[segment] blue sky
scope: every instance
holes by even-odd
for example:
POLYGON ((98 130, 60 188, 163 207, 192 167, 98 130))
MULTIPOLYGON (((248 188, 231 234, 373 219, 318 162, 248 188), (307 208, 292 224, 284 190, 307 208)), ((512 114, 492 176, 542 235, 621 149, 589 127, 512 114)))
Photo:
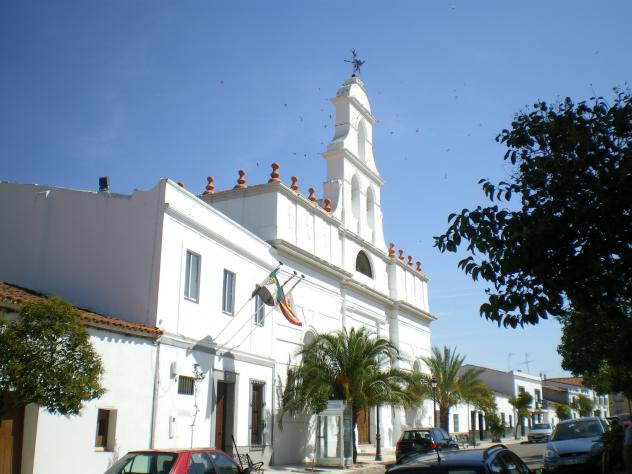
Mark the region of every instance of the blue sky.
POLYGON ((454 346, 470 362, 500 369, 526 369, 525 354, 530 355, 529 371, 553 376, 563 374, 555 348, 559 341, 559 326, 551 320, 529 329, 502 329, 478 317, 478 307, 484 300, 483 286, 470 281, 456 267, 457 257, 438 254, 431 238, 446 229, 447 214, 482 202, 479 178, 503 179, 512 171, 502 160, 504 150, 493 140, 518 111, 540 99, 551 101, 567 96, 580 100, 596 94, 610 96, 612 86, 625 85, 632 75, 631 2, 625 1, 337 1, 189 1, 91 0, 30 2, 5 0, 0 3, 0 180, 96 189, 98 176, 109 175, 115 193, 150 188, 163 176, 183 181, 189 190, 202 192, 207 174, 215 177, 216 190, 233 186, 240 168, 246 170, 249 184, 266 181, 272 161, 279 162, 282 180, 297 174, 301 189, 320 188, 325 176, 325 161, 319 156, 333 135, 333 107, 328 101, 351 70, 346 60, 354 47, 367 62, 361 71, 378 121, 374 129, 374 151, 378 168, 385 181, 382 197, 386 239, 421 261, 430 278, 430 310, 440 318, 433 325, 433 344, 454 346))

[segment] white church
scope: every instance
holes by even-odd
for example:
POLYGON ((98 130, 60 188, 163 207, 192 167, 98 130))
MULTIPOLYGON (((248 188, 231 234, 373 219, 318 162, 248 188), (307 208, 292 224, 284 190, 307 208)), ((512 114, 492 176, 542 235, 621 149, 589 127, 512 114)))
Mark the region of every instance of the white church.
MULTIPOLYGON (((68 189, 45 185, 0 183, 0 221, 9 232, 0 233, 0 297, 0 312, 14 313, 21 299, 36 298, 33 292, 60 296, 99 317, 85 320, 92 342, 103 358, 105 395, 86 404, 79 417, 55 416, 36 406, 27 406, 21 416, 22 430, 12 449, 23 474, 32 473, 101 472, 131 449, 213 446, 233 453, 233 437, 239 450, 273 465, 303 462, 314 455, 315 443, 313 420, 285 420, 281 431, 276 415, 288 365, 296 362, 295 352, 311 333, 363 326, 397 344, 405 359, 401 367, 410 367, 420 358, 430 355, 430 323, 435 320, 428 307, 427 277, 417 262, 384 241, 380 194, 383 184, 372 152, 374 118, 363 82, 353 75, 344 82, 331 101, 335 107, 335 135, 324 153, 326 172, 321 199, 298 188, 296 178, 287 179, 275 163, 268 183, 251 185, 241 171, 234 189, 215 191, 211 177, 203 194, 196 194, 165 178, 151 189, 129 195, 68 189), (251 297, 253 289, 278 267, 279 280, 288 284, 301 325, 292 324, 278 311, 251 297)), ((404 427, 432 424, 432 402, 412 412, 381 407, 381 437, 384 447, 393 447, 404 427)), ((359 444, 375 444, 375 407, 358 424, 359 444)))

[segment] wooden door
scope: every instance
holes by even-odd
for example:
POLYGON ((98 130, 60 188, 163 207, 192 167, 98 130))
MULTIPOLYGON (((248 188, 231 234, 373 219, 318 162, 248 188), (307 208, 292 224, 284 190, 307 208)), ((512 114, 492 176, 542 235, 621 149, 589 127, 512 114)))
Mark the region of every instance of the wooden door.
MULTIPOLYGON (((1 411, 0 414, 0 474, 19 474, 21 469, 21 456, 22 438, 24 415, 24 407, 15 408, 11 403, 0 404, 1 411)), ((5 400, 9 397, 5 395, 5 400)))
POLYGON ((225 450, 225 436, 226 414, 226 402, 227 384, 222 382, 218 382, 217 385, 216 418, 215 435, 215 449, 225 450))
POLYGON ((368 414, 363 411, 361 411, 358 418, 357 422, 358 438, 358 444, 366 444, 370 443, 369 436, 369 419, 368 414))

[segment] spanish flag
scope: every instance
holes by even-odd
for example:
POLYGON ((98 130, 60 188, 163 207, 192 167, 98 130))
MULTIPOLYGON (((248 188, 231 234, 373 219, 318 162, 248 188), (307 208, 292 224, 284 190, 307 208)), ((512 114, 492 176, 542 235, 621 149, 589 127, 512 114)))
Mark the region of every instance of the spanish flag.
POLYGON ((282 287, 295 277, 291 276, 282 286, 279 282, 277 275, 278 269, 275 269, 266 279, 262 284, 258 284, 252 294, 252 296, 258 295, 263 302, 269 306, 278 306, 284 316, 290 323, 298 326, 302 326, 302 322, 298 319, 290 294, 286 295, 282 287))

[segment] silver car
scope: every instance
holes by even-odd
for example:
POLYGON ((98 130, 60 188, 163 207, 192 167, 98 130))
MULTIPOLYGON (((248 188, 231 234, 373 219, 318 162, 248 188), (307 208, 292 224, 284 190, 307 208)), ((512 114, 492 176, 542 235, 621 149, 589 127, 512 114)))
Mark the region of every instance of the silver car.
POLYGON ((537 423, 529 430, 528 437, 528 443, 535 442, 544 441, 548 441, 550 437, 552 432, 552 426, 548 423, 537 423))
POLYGON ((602 437, 606 427, 605 421, 594 417, 560 421, 556 426, 551 437, 546 446, 544 457, 544 473, 554 473, 564 470, 581 468, 594 472, 600 472, 601 457, 603 449, 603 442, 602 437))

